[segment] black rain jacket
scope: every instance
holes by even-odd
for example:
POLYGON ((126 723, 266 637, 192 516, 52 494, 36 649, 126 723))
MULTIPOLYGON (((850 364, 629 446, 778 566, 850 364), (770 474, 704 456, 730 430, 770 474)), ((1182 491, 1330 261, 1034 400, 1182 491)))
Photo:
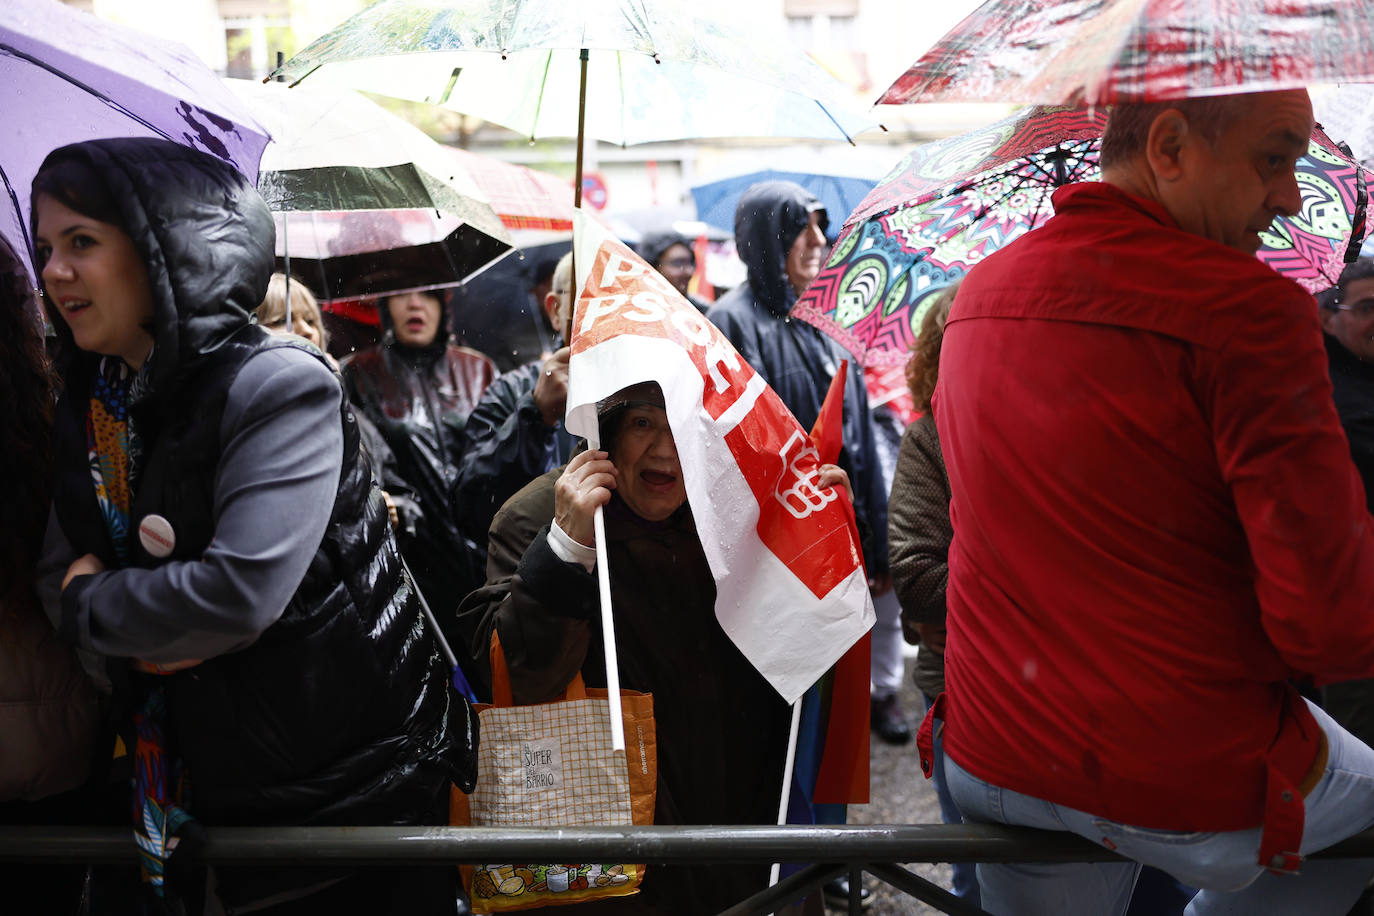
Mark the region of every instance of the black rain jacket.
POLYGON ((818 199, 793 182, 774 181, 754 185, 742 195, 736 215, 735 238, 738 254, 748 270, 748 280, 721 298, 708 312, 708 318, 722 331, 753 369, 760 373, 807 431, 814 425, 833 376, 842 360, 850 362, 844 395, 843 446, 838 464, 850 474, 869 576, 881 575, 888 570, 886 493, 874 439, 874 433, 861 367, 839 344, 808 323, 792 318, 790 312, 798 298, 788 282, 785 265, 792 244, 808 224, 811 211, 824 212, 818 199))

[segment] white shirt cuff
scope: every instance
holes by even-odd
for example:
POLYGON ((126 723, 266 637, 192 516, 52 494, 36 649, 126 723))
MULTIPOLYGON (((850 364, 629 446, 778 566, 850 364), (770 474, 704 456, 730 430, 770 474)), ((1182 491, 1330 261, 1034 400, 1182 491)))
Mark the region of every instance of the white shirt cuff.
POLYGON ((552 521, 548 538, 550 548, 557 557, 565 562, 581 564, 589 573, 594 570, 596 563, 596 551, 594 547, 589 547, 574 540, 560 528, 556 521, 552 521))

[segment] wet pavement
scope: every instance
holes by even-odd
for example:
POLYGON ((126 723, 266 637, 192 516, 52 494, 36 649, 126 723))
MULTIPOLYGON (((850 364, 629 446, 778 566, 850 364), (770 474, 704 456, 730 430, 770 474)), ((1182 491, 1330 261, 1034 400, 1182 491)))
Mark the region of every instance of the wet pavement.
MULTIPOLYGON (((849 823, 890 824, 940 823, 939 807, 933 785, 921 773, 914 741, 903 746, 890 746, 873 733, 871 743, 871 803, 863 806, 850 806, 849 823)), ((917 914, 935 914, 939 911, 900 892, 867 874, 864 885, 876 894, 873 904, 864 910, 865 916, 913 916, 917 914)), ((924 711, 921 699, 911 680, 914 657, 905 658, 905 670, 901 699, 902 709, 914 732, 924 711)), ((950 886, 950 867, 945 864, 910 864, 907 868, 948 890, 950 886)))

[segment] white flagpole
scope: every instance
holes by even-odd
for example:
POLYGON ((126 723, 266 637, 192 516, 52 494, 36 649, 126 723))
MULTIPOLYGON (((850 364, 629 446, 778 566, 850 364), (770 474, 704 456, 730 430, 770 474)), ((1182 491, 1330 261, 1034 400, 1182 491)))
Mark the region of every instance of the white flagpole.
POLYGON ((613 750, 624 752, 625 742, 617 656, 613 622, 603 507, 597 506, 594 516, 594 530, 606 671, 613 750))
MULTIPOLYGON (((790 798, 790 792, 794 769, 795 756, 797 748, 802 700, 800 697, 792 706, 792 716, 779 805, 778 826, 784 826, 786 822, 790 798)), ((773 863, 770 874, 770 888, 778 883, 780 876, 780 863, 773 863)))

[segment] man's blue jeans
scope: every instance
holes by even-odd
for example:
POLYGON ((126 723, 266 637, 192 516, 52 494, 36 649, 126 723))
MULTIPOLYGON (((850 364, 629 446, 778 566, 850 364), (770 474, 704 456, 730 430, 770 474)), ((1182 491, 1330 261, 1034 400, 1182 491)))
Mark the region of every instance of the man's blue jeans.
MULTIPOLYGON (((1325 859, 1304 861, 1298 875, 1276 875, 1257 865, 1260 828, 1229 832, 1182 833, 1128 826, 986 783, 969 773, 945 754, 945 774, 950 793, 968 821, 1010 824, 1073 832, 1131 858, 1136 862, 1043 865, 979 863, 977 870, 983 908, 996 916, 1058 916, 1069 913, 1085 916, 1118 916, 1125 913, 1141 863, 1164 870, 1188 885, 1202 888, 1186 911, 1189 916, 1292 914, 1299 916, 1345 916, 1374 873, 1374 860, 1325 859)), ((1317 708, 1308 704, 1328 739, 1329 751, 1325 773, 1307 798, 1301 854, 1308 855, 1374 825, 1374 752, 1317 708)))
MULTIPOLYGON (((949 791, 943 768, 944 753, 941 734, 938 729, 933 737, 933 749, 932 780, 936 790, 942 821, 946 824, 961 824, 964 820, 949 791)), ((952 892, 957 896, 975 905, 981 905, 974 862, 951 863, 952 875, 952 892)), ((927 712, 934 704, 934 698, 922 693, 927 712)))

